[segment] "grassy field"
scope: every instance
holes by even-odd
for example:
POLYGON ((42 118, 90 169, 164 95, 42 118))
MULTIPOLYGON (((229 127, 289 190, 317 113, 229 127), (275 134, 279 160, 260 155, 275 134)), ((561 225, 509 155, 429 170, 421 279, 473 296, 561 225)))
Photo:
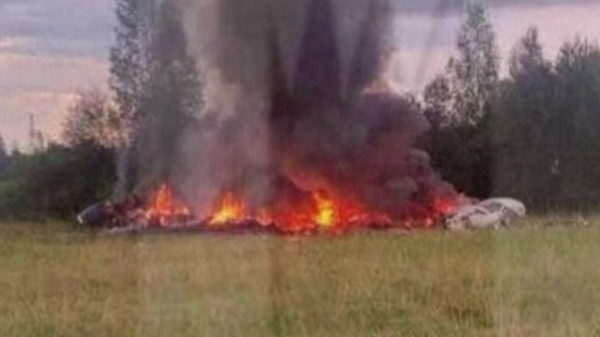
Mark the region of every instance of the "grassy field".
MULTIPOLYGON (((494 232, 462 233, 430 232, 363 232, 341 237, 286 238, 254 235, 240 236, 156 235, 111 238, 75 230, 64 224, 0 224, 0 336, 389 336, 600 336, 600 219, 590 221, 587 227, 567 226, 541 226, 552 222, 547 219, 531 219, 523 229, 494 232)), ((555 219, 553 224, 584 223, 580 220, 555 219)))

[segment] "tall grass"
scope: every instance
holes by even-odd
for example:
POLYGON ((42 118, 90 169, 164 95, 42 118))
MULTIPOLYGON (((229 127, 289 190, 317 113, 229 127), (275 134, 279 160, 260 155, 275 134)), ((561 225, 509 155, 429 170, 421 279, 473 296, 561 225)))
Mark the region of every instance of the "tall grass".
POLYGON ((287 238, 255 235, 240 236, 164 235, 109 237, 74 230, 63 225, 0 224, 0 336, 462 336, 600 336, 600 229, 595 220, 588 221, 589 227, 544 226, 571 221, 566 219, 536 218, 526 228, 496 232, 458 233, 434 232, 362 232, 340 237, 287 238))

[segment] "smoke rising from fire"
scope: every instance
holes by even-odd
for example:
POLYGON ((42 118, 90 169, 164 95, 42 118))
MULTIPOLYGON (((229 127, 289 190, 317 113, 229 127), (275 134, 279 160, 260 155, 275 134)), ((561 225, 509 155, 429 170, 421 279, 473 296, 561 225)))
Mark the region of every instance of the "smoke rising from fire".
POLYGON ((186 135, 182 144, 182 173, 178 185, 200 214, 208 211, 211 204, 228 190, 244 196, 253 207, 259 208, 266 204, 292 204, 296 196, 320 192, 399 218, 410 215, 416 205, 427 207, 440 198, 456 198, 455 191, 432 170, 427 153, 413 147, 414 140, 428 129, 427 122, 408 100, 393 92, 384 78, 389 53, 390 13, 387 0, 187 0, 186 8, 190 47, 204 68, 206 108, 202 132, 186 135))

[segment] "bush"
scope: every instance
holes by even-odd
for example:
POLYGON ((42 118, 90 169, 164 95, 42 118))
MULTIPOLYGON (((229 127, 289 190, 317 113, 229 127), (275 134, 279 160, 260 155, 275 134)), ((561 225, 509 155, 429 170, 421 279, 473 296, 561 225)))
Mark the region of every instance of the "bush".
POLYGON ((62 218, 72 216, 87 205, 110 196, 115 179, 114 171, 114 151, 89 144, 82 144, 71 148, 58 145, 52 145, 44 151, 29 155, 21 155, 14 158, 6 178, 0 182, 0 217, 7 218, 33 218, 50 216, 62 218))

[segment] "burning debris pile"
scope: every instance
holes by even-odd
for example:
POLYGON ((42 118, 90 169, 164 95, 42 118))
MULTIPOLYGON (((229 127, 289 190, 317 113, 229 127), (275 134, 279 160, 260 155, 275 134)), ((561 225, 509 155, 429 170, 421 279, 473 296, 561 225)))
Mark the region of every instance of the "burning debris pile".
POLYGON ((356 203, 335 199, 325 194, 315 193, 303 203, 291 205, 287 208, 275 209, 262 208, 254 211, 245 200, 228 191, 214 205, 211 213, 206 218, 199 218, 186 206, 176 198, 173 192, 167 185, 164 185, 145 203, 133 195, 121 203, 103 202, 90 207, 79 215, 78 221, 83 224, 106 228, 113 234, 143 231, 184 231, 207 232, 266 232, 290 235, 323 233, 338 234, 357 228, 387 229, 392 228, 410 229, 415 228, 432 228, 440 216, 454 208, 454 200, 439 200, 429 208, 415 207, 420 213, 414 213, 414 217, 399 221, 382 212, 372 211, 356 203))
POLYGON ((191 229, 213 231, 248 229, 294 235, 319 232, 340 233, 356 228, 432 228, 439 218, 468 201, 438 176, 431 166, 428 154, 414 147, 415 140, 428 129, 427 122, 410 101, 392 91, 384 78, 389 57, 388 40, 390 13, 386 0, 353 0, 336 7, 329 0, 281 1, 276 5, 266 1, 251 1, 252 7, 235 0, 222 0, 215 5, 218 21, 211 51, 198 53, 220 81, 212 81, 208 76, 208 108, 204 118, 206 126, 202 134, 183 137, 181 169, 144 201, 133 196, 118 204, 104 203, 83 213, 79 220, 86 223, 100 222, 116 229, 191 229), (340 20, 341 14, 357 20, 340 20), (350 21, 358 23, 356 27, 347 27, 350 21), (290 13, 304 13, 296 17, 290 13))

